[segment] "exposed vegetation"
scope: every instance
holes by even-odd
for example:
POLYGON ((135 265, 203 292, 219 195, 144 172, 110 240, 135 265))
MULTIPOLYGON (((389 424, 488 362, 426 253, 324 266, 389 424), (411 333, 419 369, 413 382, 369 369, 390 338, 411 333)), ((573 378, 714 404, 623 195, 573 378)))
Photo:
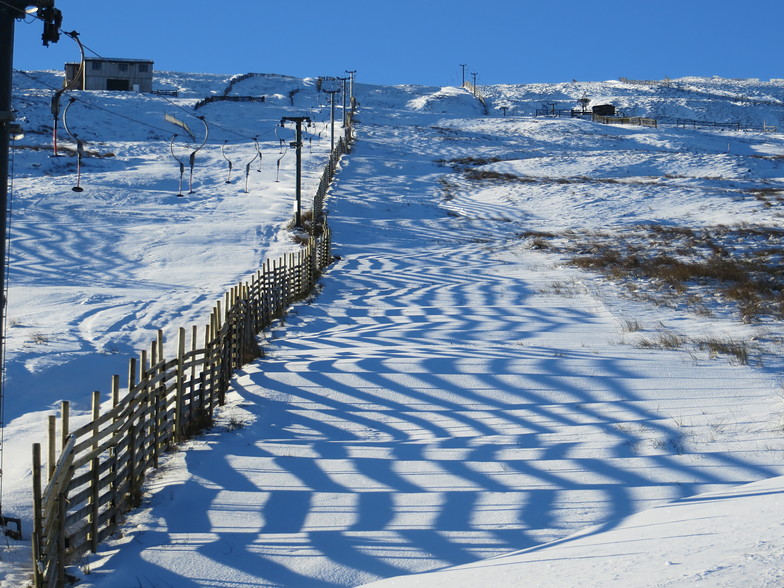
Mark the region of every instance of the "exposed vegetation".
POLYGON ((578 267, 595 271, 624 283, 635 293, 645 290, 646 297, 659 304, 685 303, 699 314, 710 314, 709 305, 734 305, 743 322, 752 322, 765 316, 784 319, 784 229, 743 225, 694 228, 653 225, 642 225, 618 231, 586 232, 568 232, 555 236, 550 233, 526 232, 520 235, 531 248, 546 249, 569 256, 570 262, 578 267))

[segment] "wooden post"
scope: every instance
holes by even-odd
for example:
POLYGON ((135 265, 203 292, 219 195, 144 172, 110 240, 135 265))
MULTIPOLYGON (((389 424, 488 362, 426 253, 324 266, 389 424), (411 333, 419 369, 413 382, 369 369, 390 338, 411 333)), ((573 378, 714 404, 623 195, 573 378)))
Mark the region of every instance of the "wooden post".
MULTIPOLYGON (((149 404, 150 407, 149 416, 147 410, 143 411, 143 420, 140 424, 141 435, 145 437, 145 430, 149 430, 149 435, 152 439, 152 450, 153 467, 157 469, 159 456, 161 416, 160 415, 160 404, 158 398, 158 388, 149 385, 149 378, 155 375, 151 367, 157 363, 157 341, 151 342, 149 367, 146 369, 142 368, 142 381, 146 384, 143 389, 144 401, 145 405, 149 404)), ((147 365, 147 355, 145 351, 142 351, 142 366, 147 365)))
POLYGON ((90 504, 91 508, 90 515, 90 548, 93 553, 97 553, 98 543, 99 515, 100 478, 99 469, 100 463, 98 457, 91 459, 91 493, 90 504))
POLYGON ((92 397, 92 418, 93 430, 92 435, 93 441, 92 446, 93 450, 97 450, 99 443, 99 428, 100 406, 100 391, 94 391, 92 397))
POLYGON ((48 458, 47 462, 48 470, 48 475, 47 480, 51 481, 55 470, 56 460, 56 416, 50 415, 48 418, 48 458))
POLYGON ((57 496, 58 521, 57 530, 57 560, 56 564, 57 586, 65 586, 66 542, 66 533, 65 522, 67 515, 67 499, 65 491, 60 491, 57 496))
POLYGON ((194 416, 194 398, 196 382, 196 354, 197 350, 198 328, 196 325, 192 325, 191 336, 191 356, 190 361, 191 363, 189 387, 189 394, 190 398, 189 403, 189 420, 193 420, 194 416))
POLYGON ((69 425, 70 405, 70 401, 62 401, 61 408, 61 451, 65 447, 69 433, 69 425))
POLYGON ((205 326, 205 357, 202 369, 202 375, 206 373, 206 377, 202 379, 202 389, 206 396, 207 409, 211 419, 214 406, 214 400, 213 392, 214 388, 213 371, 213 362, 212 358, 213 348, 213 331, 212 326, 214 323, 212 320, 210 324, 205 326), (205 388, 209 384, 209 389, 208 394, 205 388))
POLYGON ((110 507, 111 511, 110 520, 110 524, 112 527, 116 527, 118 520, 118 508, 120 501, 118 495, 119 479, 118 481, 117 454, 116 445, 111 447, 109 451, 111 482, 111 494, 110 507))
MULTIPOLYGON (((98 543, 97 537, 98 529, 98 511, 100 487, 99 486, 99 459, 95 456, 91 461, 91 490, 90 501, 91 509, 89 518, 90 526, 90 547, 92 552, 96 554, 98 543)), ((99 443, 100 392, 94 390, 92 400, 93 440, 92 447, 94 451, 98 449, 99 443)))
POLYGON ((137 382, 137 362, 136 358, 130 358, 129 364, 128 377, 128 394, 130 395, 137 382))
POLYGON ((136 427, 131 420, 128 435, 128 473, 129 483, 130 505, 133 507, 139 506, 136 477, 136 427))
POLYGON ((41 559, 42 533, 42 497, 41 474, 41 447, 39 443, 34 443, 32 450, 32 458, 33 464, 32 468, 33 484, 33 522, 32 545, 33 578, 35 588, 41 588, 42 584, 42 575, 39 566, 41 559))
POLYGON ((114 409, 118 406, 120 398, 120 375, 113 375, 111 382, 112 408, 114 409))
POLYGON ((175 400, 174 429, 174 436, 175 442, 180 442, 183 438, 184 431, 183 422, 183 404, 184 382, 184 367, 185 343, 186 331, 181 326, 178 330, 177 372, 176 377, 175 400))
MULTIPOLYGON (((159 432, 160 448, 164 449, 169 446, 169 442, 171 435, 164 434, 164 428, 168 428, 167 423, 168 416, 167 411, 168 402, 165 379, 162 379, 157 388, 157 392, 153 395, 159 407, 158 412, 160 419, 159 425, 161 429, 159 432)), ((155 375, 162 375, 165 371, 163 367, 165 363, 164 345, 163 330, 157 330, 157 359, 156 363, 160 366, 155 375)), ((157 463, 158 454, 156 454, 156 461, 157 463)))

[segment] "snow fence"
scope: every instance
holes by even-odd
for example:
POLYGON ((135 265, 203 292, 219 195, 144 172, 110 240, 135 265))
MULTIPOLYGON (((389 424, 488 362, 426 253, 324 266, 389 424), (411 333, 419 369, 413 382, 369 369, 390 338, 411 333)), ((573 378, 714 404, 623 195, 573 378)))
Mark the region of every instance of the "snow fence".
POLYGON ((113 533, 125 512, 139 505, 145 475, 150 467, 157 468, 161 454, 210 425, 215 407, 222 405, 234 372, 263 355, 255 337, 284 314, 289 305, 311 293, 322 269, 331 263, 331 235, 323 210, 324 200, 341 156, 348 153, 353 139, 352 120, 355 106, 353 102, 346 129, 331 154, 314 197, 312 227, 308 241, 299 251, 268 262, 247 282, 235 286, 214 308, 200 338, 197 326, 179 329, 176 355, 166 357, 162 332, 146 351, 129 361, 127 393, 121 398, 119 375, 111 376, 112 409, 100 414, 100 392, 93 392, 92 421, 75 430, 69 431, 69 403, 62 404, 59 437, 55 415, 49 418, 48 458, 45 470, 42 466, 41 443, 33 446, 33 528, 32 539, 33 579, 35 588, 66 586, 65 567, 90 551, 96 553, 98 545, 113 533))

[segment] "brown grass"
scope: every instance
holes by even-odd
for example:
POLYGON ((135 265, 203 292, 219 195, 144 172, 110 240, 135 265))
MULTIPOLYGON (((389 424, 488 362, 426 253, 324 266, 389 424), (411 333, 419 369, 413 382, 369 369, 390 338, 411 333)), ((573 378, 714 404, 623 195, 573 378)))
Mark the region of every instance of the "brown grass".
POLYGON ((639 292, 642 282, 655 300, 668 305, 679 298, 689 307, 706 316, 712 314, 703 299, 706 294, 734 303, 743 322, 750 322, 765 316, 784 319, 784 230, 774 227, 740 225, 735 227, 719 226, 705 228, 671 227, 660 225, 642 225, 618 233, 603 231, 554 235, 550 233, 529 231, 518 236, 530 240, 529 247, 569 255, 573 265, 625 282, 633 291, 639 292))

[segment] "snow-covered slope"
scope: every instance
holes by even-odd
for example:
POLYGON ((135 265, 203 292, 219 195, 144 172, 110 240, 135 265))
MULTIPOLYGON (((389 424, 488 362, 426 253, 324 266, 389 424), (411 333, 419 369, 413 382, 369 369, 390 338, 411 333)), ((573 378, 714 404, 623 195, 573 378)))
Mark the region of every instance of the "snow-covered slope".
MULTIPOLYGON (((538 232, 568 241, 604 230, 612 240, 633 235, 640 225, 699 228, 729 225, 776 227, 780 223, 784 137, 779 133, 605 126, 584 120, 499 116, 499 106, 526 116, 548 101, 571 107, 585 94, 595 103, 614 102, 627 115, 780 125, 784 90, 775 83, 691 79, 660 87, 604 82, 481 88, 492 116, 467 91, 451 88, 357 86, 359 143, 339 178, 330 208, 340 262, 326 279, 323 297, 292 315, 275 333, 268 358, 237 381, 234 405, 222 418, 245 423, 240 432, 221 436, 220 428, 173 459, 117 542, 80 568, 86 585, 281 585, 346 586, 407 572, 458 564, 559 539, 590 524, 607 523, 668 500, 782 474, 778 389, 780 322, 769 316, 744 324, 733 304, 719 297, 703 296, 700 304, 652 305, 622 286, 565 264, 566 255, 518 236, 538 232), (738 366, 699 348, 710 336, 744 342, 753 360, 738 366), (662 333, 677 333, 681 346, 662 350, 662 333)), ((293 210, 293 154, 284 155, 276 183, 279 139, 290 140, 276 125, 284 114, 305 114, 318 120, 307 148, 305 194, 311 193, 328 149, 326 101, 311 81, 278 76, 251 77, 232 86, 230 95, 268 96, 266 103, 214 102, 197 111, 212 123, 211 142, 197 157, 195 193, 179 199, 166 112, 201 125, 182 111, 207 95, 222 95, 230 77, 165 73, 158 78, 163 88, 180 90, 179 98, 89 93, 72 106, 72 130, 88 141, 87 148, 113 157, 87 159, 83 169, 83 193, 73 193, 74 157, 55 159, 32 147, 48 142, 48 91, 17 75, 18 109, 33 132, 15 156, 4 511, 29 520, 29 444, 44 439, 44 419, 66 398, 84 412, 90 389, 107 389, 111 373, 124 373, 127 355, 147 345, 155 330, 199 323, 225 288, 254 271, 262 260, 294 246, 283 229, 293 210), (248 195, 239 179, 254 152, 253 136, 262 142, 262 172, 252 170, 248 195), (234 182, 226 185, 225 141, 227 155, 235 157, 234 182)), ((23 544, 6 561, 25 561, 23 544)), ((53 73, 31 75, 55 86, 53 73)))

